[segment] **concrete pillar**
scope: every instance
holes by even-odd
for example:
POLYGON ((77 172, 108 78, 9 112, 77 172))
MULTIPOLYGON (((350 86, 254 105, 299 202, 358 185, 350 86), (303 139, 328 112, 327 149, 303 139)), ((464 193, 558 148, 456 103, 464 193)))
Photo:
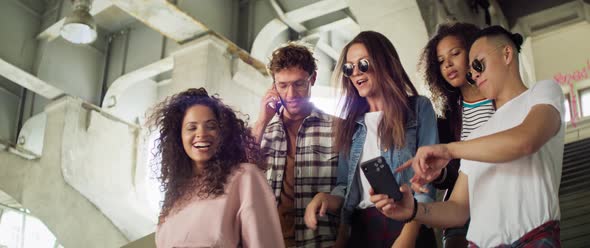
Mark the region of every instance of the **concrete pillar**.
MULTIPOLYGON (((0 188, 20 203, 46 224, 49 229, 55 234, 60 243, 67 247, 119 247, 129 241, 119 230, 99 209, 77 190, 67 183, 62 173, 68 169, 62 170, 62 164, 69 154, 75 153, 77 151, 62 151, 64 137, 75 139, 70 130, 66 128, 66 119, 68 108, 68 97, 61 99, 49 107, 47 113, 47 122, 43 155, 39 160, 27 160, 6 151, 0 152, 0 188)), ((78 167, 85 167, 93 164, 87 159, 80 159, 74 164, 78 167)))
POLYGON ((236 110, 249 115, 251 122, 255 121, 258 113, 260 100, 262 96, 271 86, 272 80, 268 77, 259 72, 232 53, 229 49, 231 45, 222 39, 214 35, 207 35, 185 45, 178 52, 173 54, 174 58, 174 68, 172 74, 172 82, 164 86, 159 88, 159 95, 160 99, 166 96, 180 92, 190 88, 205 87, 210 94, 218 94, 223 100, 223 102, 231 106, 236 110))

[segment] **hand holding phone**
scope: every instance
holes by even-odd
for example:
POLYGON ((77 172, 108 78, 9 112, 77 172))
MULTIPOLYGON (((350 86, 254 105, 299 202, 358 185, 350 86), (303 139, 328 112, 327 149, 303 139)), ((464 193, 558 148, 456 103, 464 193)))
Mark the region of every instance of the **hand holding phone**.
POLYGON ((282 106, 281 101, 279 100, 277 101, 273 101, 268 103, 268 107, 269 107, 275 110, 276 114, 279 114, 280 109, 282 106))
POLYGON ((376 194, 385 194, 396 201, 400 201, 402 198, 402 194, 399 189, 400 188, 397 182, 384 158, 381 156, 376 158, 363 162, 360 166, 364 173, 371 186, 376 194))
POLYGON ((272 99, 274 101, 268 102, 267 106, 273 109, 274 109, 276 114, 280 114, 280 109, 283 105, 282 99, 281 98, 277 90, 276 91, 276 86, 273 82, 272 92, 273 90, 276 94, 276 96, 273 96, 272 99))

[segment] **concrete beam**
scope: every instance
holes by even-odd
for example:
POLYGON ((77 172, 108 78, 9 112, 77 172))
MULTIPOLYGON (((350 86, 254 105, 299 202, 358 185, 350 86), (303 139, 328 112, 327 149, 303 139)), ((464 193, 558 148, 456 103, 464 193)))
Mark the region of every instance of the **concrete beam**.
POLYGON ((255 39, 252 46, 251 50, 251 54, 253 57, 266 63, 267 62, 272 50, 277 46, 287 41, 289 28, 286 24, 277 18, 275 18, 269 22, 260 30, 255 39))
POLYGON ((15 83, 16 83, 48 99, 52 100, 64 94, 63 91, 48 83, 9 63, 2 59, 0 59, 0 75, 1 75, 15 83))
POLYGON ((324 42, 318 42, 316 45, 316 47, 323 51, 325 53, 333 59, 333 60, 338 61, 340 55, 341 54, 328 44, 324 42))
POLYGON ((114 107, 117 103, 117 98, 135 83, 148 79, 157 75, 164 72, 172 70, 174 65, 172 57, 168 57, 131 72, 124 75, 115 80, 110 86, 103 102, 103 108, 109 108, 114 107))
POLYGON ((179 43, 183 43, 201 35, 209 30, 206 26, 179 9, 174 5, 165 0, 111 0, 115 5, 149 26, 169 38, 179 43))
MULTIPOLYGON (((179 9, 174 5, 165 0, 94 0, 93 5, 89 13, 94 16, 102 12, 111 6, 115 5, 147 25, 158 31, 167 37, 174 40, 179 43, 185 42, 209 30, 205 25, 201 23, 179 9)), ((60 30, 66 18, 63 18, 52 25, 37 36, 38 39, 45 39, 50 41, 60 36, 60 30)))
POLYGON ((345 17, 345 18, 329 23, 323 25, 318 27, 311 30, 306 34, 311 35, 318 33, 336 30, 344 31, 344 33, 348 33, 353 34, 353 36, 359 33, 360 32, 360 28, 359 24, 350 17, 345 17))
POLYGON ((176 51, 173 52, 173 55, 126 74, 116 79, 109 88, 105 96, 102 107, 107 109, 115 107, 118 103, 118 98, 125 93, 125 91, 137 83, 145 80, 167 71, 174 69, 174 56, 181 53, 184 53, 202 44, 202 40, 207 40, 206 37, 210 37, 216 41, 214 43, 222 47, 229 54, 238 58, 258 71, 262 75, 266 76, 267 74, 265 64, 251 56, 228 39, 212 31, 207 31, 207 35, 205 35, 199 39, 190 42, 185 44, 176 51))
POLYGON ((294 21, 288 18, 282 9, 279 5, 276 0, 270 0, 270 3, 273 8, 277 14, 279 19, 287 25, 298 33, 302 33, 307 31, 307 28, 305 27, 299 22, 294 21))
POLYGON ((348 4, 344 1, 340 0, 323 0, 297 9, 289 12, 285 14, 286 18, 292 21, 297 23, 301 23, 327 14, 347 8, 348 4))
MULTIPOLYGON (((60 31, 65 21, 65 18, 62 19, 55 23, 40 33, 37 37, 37 39, 41 39, 51 41, 60 36, 60 31)), ((110 0, 94 0, 90 12, 91 15, 94 16, 108 8, 114 5, 110 0)))

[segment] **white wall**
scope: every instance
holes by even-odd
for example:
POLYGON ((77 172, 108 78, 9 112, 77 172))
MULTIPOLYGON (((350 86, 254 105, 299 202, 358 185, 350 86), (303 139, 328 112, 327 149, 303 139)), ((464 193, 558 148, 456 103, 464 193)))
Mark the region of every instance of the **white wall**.
POLYGON ((571 72, 582 69, 590 58, 590 23, 586 22, 582 22, 552 31, 532 38, 532 47, 534 55, 534 62, 536 77, 537 80, 552 79, 556 73, 571 72))

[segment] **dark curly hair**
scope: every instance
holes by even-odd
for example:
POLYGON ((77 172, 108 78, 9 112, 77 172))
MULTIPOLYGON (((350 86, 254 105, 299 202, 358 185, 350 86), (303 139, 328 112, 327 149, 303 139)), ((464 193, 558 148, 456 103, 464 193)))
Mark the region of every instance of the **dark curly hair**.
POLYGON ((158 131, 159 135, 155 142, 155 156, 161 158, 161 161, 154 164, 154 168, 160 167, 161 174, 158 178, 161 183, 161 190, 166 193, 159 219, 159 224, 163 223, 172 210, 180 208, 195 196, 201 198, 214 198, 224 194, 224 188, 228 177, 242 163, 253 163, 258 165, 260 169, 264 170, 265 166, 260 152, 260 148, 245 121, 237 117, 235 112, 228 106, 222 103, 218 96, 209 96, 204 88, 196 89, 192 88, 167 98, 156 106, 148 120, 150 131, 158 131), (181 135, 181 126, 187 109, 196 105, 204 105, 211 109, 219 123, 221 139, 219 147, 201 175, 197 176, 195 168, 191 160, 184 150, 181 135))
POLYGON ((423 72, 424 78, 432 94, 433 101, 438 110, 443 113, 451 107, 457 107, 452 105, 457 104, 461 94, 459 90, 455 88, 445 80, 440 69, 440 65, 437 54, 437 47, 441 40, 449 36, 456 37, 462 44, 467 52, 473 39, 480 29, 476 26, 472 24, 456 22, 454 23, 445 23, 439 25, 435 34, 429 41, 422 52, 419 64, 423 72))
POLYGON ((432 95, 432 100, 436 108, 441 115, 443 119, 447 119, 452 129, 452 137, 460 137, 461 127, 461 91, 450 84, 445 80, 440 69, 440 65, 437 54, 437 47, 440 41, 449 36, 456 37, 463 45, 466 51, 468 51, 475 36, 479 32, 480 28, 473 24, 457 22, 444 23, 439 25, 435 34, 429 41, 423 50, 420 59, 419 65, 423 73, 424 79, 432 95))

